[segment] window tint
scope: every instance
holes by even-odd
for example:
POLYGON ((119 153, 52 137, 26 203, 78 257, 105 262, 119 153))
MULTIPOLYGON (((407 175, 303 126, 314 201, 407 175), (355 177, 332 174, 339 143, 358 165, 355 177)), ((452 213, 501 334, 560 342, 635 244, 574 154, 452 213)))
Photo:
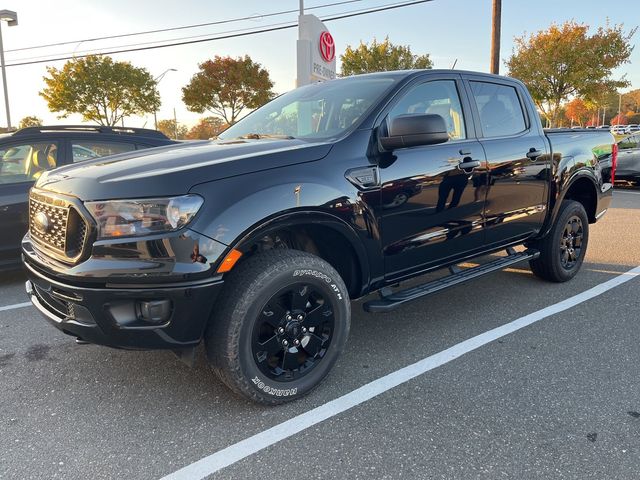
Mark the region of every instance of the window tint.
POLYGON ((87 160, 94 158, 117 154, 135 150, 135 144, 122 142, 109 142, 85 140, 87 141, 73 141, 72 148, 73 161, 74 163, 87 160))
POLYGON ((525 119, 515 88, 508 86, 491 83, 479 82, 471 81, 471 86, 480 117, 481 126, 484 137, 494 137, 512 135, 526 130, 525 119))
POLYGON ((463 114, 455 82, 451 80, 442 80, 423 83, 411 89, 393 108, 388 116, 389 120, 403 114, 436 114, 442 116, 446 124, 450 139, 457 140, 466 138, 463 114))
POLYGON ((53 142, 40 142, 38 143, 28 143, 8 145, 0 147, 0 183, 14 183, 31 182, 39 178, 43 171, 57 167, 57 143, 53 142))

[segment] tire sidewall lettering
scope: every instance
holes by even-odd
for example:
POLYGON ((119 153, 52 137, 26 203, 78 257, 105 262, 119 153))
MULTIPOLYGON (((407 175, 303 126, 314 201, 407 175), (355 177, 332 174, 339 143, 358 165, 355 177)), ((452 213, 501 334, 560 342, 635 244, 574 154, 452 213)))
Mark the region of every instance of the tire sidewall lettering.
POLYGON ((292 396, 297 394, 297 388, 283 389, 272 387, 266 384, 257 375, 251 380, 257 387, 259 389, 268 394, 273 396, 284 397, 292 396))
POLYGON ((343 296, 338 286, 334 283, 333 279, 324 273, 317 270, 311 269, 298 269, 293 272, 293 277, 297 277, 310 276, 320 280, 327 284, 333 291, 336 295, 339 300, 342 300, 343 296))

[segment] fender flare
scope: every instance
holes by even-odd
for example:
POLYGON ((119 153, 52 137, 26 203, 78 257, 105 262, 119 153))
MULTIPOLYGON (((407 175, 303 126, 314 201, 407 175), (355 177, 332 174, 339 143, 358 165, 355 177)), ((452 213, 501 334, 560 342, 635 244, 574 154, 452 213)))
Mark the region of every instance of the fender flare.
POLYGON ((338 217, 328 212, 307 209, 285 212, 280 212, 251 226, 234 239, 229 246, 229 251, 247 243, 251 242, 271 232, 298 224, 315 224, 331 228, 344 237, 355 252, 361 280, 361 294, 368 289, 371 279, 369 260, 366 250, 358 234, 351 225, 338 217))
POLYGON ((589 169, 583 168, 574 172, 563 185, 558 185, 558 192, 555 199, 550 198, 550 212, 544 225, 537 238, 542 238, 548 234, 555 222, 561 205, 570 189, 576 182, 585 178, 589 180, 593 188, 594 193, 597 203, 599 193, 596 179, 593 174, 589 169))

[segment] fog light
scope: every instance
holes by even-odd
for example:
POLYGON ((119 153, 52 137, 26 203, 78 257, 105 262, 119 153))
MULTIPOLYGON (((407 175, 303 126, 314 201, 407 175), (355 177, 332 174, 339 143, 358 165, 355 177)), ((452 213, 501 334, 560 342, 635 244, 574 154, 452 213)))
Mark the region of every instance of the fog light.
POLYGON ((170 318, 172 307, 171 301, 167 299, 163 300, 139 301, 136 302, 136 315, 138 319, 150 323, 159 324, 167 322, 170 318))

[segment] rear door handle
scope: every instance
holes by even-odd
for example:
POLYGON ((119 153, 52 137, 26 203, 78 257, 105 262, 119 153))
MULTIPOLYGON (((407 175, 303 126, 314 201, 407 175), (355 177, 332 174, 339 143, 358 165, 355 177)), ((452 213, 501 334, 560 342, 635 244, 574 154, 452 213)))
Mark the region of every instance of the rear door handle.
POLYGON ((530 148, 526 155, 526 157, 532 160, 534 160, 541 156, 543 153, 542 151, 534 148, 530 148))
POLYGON ((481 162, 476 160, 469 159, 465 159, 460 163, 458 164, 458 168, 462 170, 471 170, 480 166, 481 162))

